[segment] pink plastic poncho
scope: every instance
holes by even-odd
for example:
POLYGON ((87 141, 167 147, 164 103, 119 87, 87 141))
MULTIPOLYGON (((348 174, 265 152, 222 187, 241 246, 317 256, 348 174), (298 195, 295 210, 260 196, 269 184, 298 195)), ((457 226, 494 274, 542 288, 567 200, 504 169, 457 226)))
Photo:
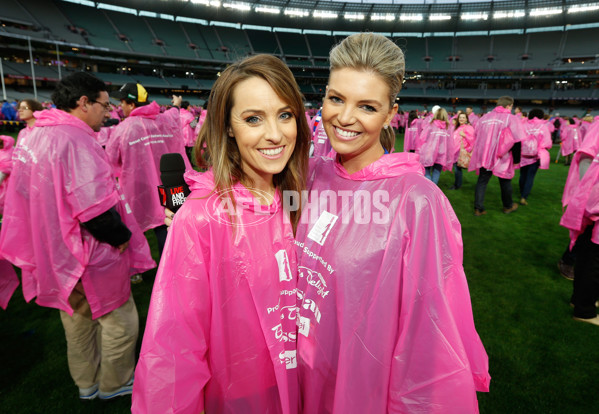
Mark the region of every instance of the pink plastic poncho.
POLYGON ((539 160, 540 162, 540 169, 548 169, 550 162, 550 155, 548 150, 551 149, 552 145, 551 133, 547 121, 534 118, 527 121, 524 125, 525 138, 522 140, 520 168, 532 164, 539 160))
MULTIPOLYGON (((587 226, 599 220, 599 152, 596 152, 594 158, 585 174, 571 194, 565 211, 560 221, 560 225, 569 229, 571 242, 569 248, 573 248, 578 236, 583 233, 587 226)), ((591 241, 596 244, 599 244, 599 226, 595 225, 592 232, 591 241)), ((593 149, 598 149, 596 143, 593 149)), ((593 139, 589 135, 588 140, 593 139)), ((594 129, 588 132, 591 133, 594 129)))
POLYGON ((474 140, 474 129, 472 125, 467 124, 463 124, 453 131, 454 155, 453 163, 457 162, 459 156, 460 150, 463 147, 466 152, 471 153, 473 148, 474 140))
POLYGON ((404 136, 404 152, 408 152, 416 149, 416 143, 419 133, 422 120, 418 118, 413 120, 408 128, 406 128, 404 136))
POLYGON ((423 177, 423 169, 416 154, 396 153, 387 155, 362 170, 350 175, 334 160, 319 159, 309 176, 310 199, 303 212, 297 235, 299 268, 298 281, 298 361, 304 414, 344 413, 477 413, 476 391, 489 390, 488 358, 474 326, 468 288, 462 264, 462 245, 460 225, 448 200, 434 184, 423 177))
POLYGON ((180 117, 182 132, 183 136, 184 146, 189 147, 193 147, 195 144, 197 136, 194 130, 190 124, 194 121, 195 117, 192 113, 185 109, 181 108, 180 111, 180 117))
POLYGON ((581 145, 583 143, 587 133, 591 126, 592 125, 591 122, 586 121, 582 120, 580 125, 579 128, 580 137, 580 141, 581 145))
POLYGON ((166 153, 181 153, 187 169, 192 169, 184 148, 178 109, 172 108, 160 115, 160 108, 155 101, 150 104, 134 109, 129 117, 116 126, 106 146, 106 153, 117 175, 120 179, 119 183, 127 199, 140 228, 144 231, 160 226, 164 224, 164 209, 160 204, 157 188, 160 183, 160 157, 166 153))
POLYGON ((192 192, 176 215, 170 230, 154 286, 141 353, 135 374, 132 412, 145 414, 196 413, 296 413, 298 408, 296 357, 296 287, 297 265, 292 228, 278 196, 271 206, 255 206, 255 198, 239 183, 232 188, 239 215, 234 218, 236 225, 231 228, 232 203, 222 200, 212 192, 214 185, 212 173, 189 172, 185 175, 192 192))
POLYGON ((6 309, 9 301, 19 284, 19 280, 15 271, 10 262, 0 258, 0 306, 2 309, 6 309))
POLYGON ((478 171, 481 167, 493 171, 493 174, 501 178, 510 179, 514 176, 514 167, 512 154, 509 150, 514 143, 521 141, 524 136, 524 132, 522 127, 522 123, 517 116, 511 114, 509 109, 499 106, 492 111, 484 115, 478 122, 475 127, 475 142, 473 146, 472 155, 468 170, 471 171, 478 171))
POLYGON ((201 129, 205 121, 207 115, 207 111, 202 109, 198 119, 198 122, 195 128, 194 133, 196 137, 198 137, 201 129))
POLYGON ((102 127, 100 131, 96 133, 95 134, 96 141, 103 147, 105 147, 115 126, 110 126, 112 127, 102 127))
POLYGON ((584 158, 594 158, 599 152, 599 124, 594 124, 587 133, 587 138, 574 156, 569 170, 562 198, 562 206, 565 206, 569 204, 570 200, 580 184, 580 161, 584 158))
MULTIPOLYGON (((33 131, 34 127, 26 126, 26 127, 20 130, 17 137, 17 145, 20 141, 20 140, 28 135, 33 131)), ((43 111, 37 111, 33 114, 36 119, 39 115, 43 113, 43 111)))
POLYGON ((563 157, 564 156, 574 153, 579 149, 580 143, 580 138, 579 127, 574 124, 570 124, 566 123, 567 121, 563 123, 560 129, 560 135, 562 143, 561 149, 563 157))
POLYGON ((12 170, 12 156, 14 148, 14 137, 4 135, 0 135, 0 139, 3 143, 3 147, 0 151, 0 173, 2 173, 6 176, 0 185, 0 215, 3 214, 4 203, 8 186, 9 178, 10 174, 12 170))
POLYGON ((447 122, 439 120, 435 120, 423 129, 418 139, 416 151, 420 156, 420 162, 425 167, 429 167, 435 164, 442 165, 444 170, 449 170, 453 167, 455 153, 453 139, 447 128, 447 122))
POLYGON ((480 117, 474 113, 470 113, 468 116, 468 119, 470 123, 473 127, 476 127, 477 124, 480 119, 480 117))
POLYGON ((130 295, 130 275, 147 270, 155 266, 146 240, 137 225, 124 200, 118 192, 109 164, 102 149, 95 141, 92 129, 81 120, 63 111, 52 109, 43 112, 38 118, 34 130, 19 142, 14 153, 14 164, 8 191, 10 196, 6 201, 0 240, 0 254, 22 270, 23 293, 27 302, 36 297, 39 305, 63 310, 71 315, 73 311, 67 300, 77 281, 81 281, 95 319, 117 308, 127 301, 130 295), (120 255, 118 249, 96 240, 81 224, 94 218, 115 206, 125 224, 132 233, 129 247, 120 255))

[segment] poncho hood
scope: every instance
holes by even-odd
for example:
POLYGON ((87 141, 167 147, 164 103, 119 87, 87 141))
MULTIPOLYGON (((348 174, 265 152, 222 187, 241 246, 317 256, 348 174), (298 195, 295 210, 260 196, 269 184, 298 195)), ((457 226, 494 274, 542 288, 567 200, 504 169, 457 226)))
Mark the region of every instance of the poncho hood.
POLYGON ((160 114, 160 106, 153 100, 150 104, 146 105, 136 108, 131 112, 129 116, 137 116, 154 119, 160 114))
POLYGON ((36 127, 41 127, 65 125, 76 127, 83 130, 90 135, 94 137, 94 132, 92 128, 82 120, 67 112, 53 108, 52 109, 36 112, 36 127))
MULTIPOLYGON (((250 211, 262 214, 274 214, 278 212, 281 207, 281 201, 280 192, 276 190, 273 202, 268 205, 264 205, 260 204, 254 195, 242 184, 239 182, 232 186, 230 190, 221 191, 221 193, 232 193, 234 199, 237 206, 240 206, 250 211)), ((198 172, 194 170, 188 171, 184 174, 184 178, 191 191, 197 190, 205 192, 207 196, 215 191, 214 175, 211 169, 203 173, 198 172)))
POLYGON ((394 153, 383 155, 380 159, 367 166, 361 170, 350 175, 341 164, 338 159, 335 162, 335 171, 337 175, 343 178, 356 181, 367 181, 376 180, 400 176, 406 173, 413 172, 424 174, 424 169, 419 161, 419 155, 412 153, 394 153))

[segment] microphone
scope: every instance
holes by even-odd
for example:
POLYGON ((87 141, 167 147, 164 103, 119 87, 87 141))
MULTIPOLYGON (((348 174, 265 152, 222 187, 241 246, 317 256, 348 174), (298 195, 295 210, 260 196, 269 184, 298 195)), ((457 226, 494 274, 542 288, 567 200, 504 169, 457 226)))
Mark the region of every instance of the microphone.
POLYGON ((174 212, 178 210, 184 202, 190 191, 184 180, 183 175, 185 171, 185 164, 182 155, 178 153, 166 153, 161 156, 160 163, 161 180, 162 184, 158 186, 158 189, 161 205, 174 212))

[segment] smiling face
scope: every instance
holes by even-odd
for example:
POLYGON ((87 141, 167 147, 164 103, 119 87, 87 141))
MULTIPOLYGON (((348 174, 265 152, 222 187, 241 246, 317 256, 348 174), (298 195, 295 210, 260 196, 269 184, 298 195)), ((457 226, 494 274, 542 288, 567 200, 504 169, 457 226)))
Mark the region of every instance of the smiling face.
POLYGON ((459 125, 463 125, 467 123, 468 121, 467 115, 464 113, 460 113, 458 117, 458 121, 459 125))
POLYGON ((233 91, 233 104, 230 115, 230 127, 228 131, 229 137, 234 138, 239 149, 243 172, 253 181, 256 187, 268 191, 272 189, 273 175, 282 172, 294 151, 297 134, 297 122, 288 103, 282 100, 265 80, 257 77, 253 77, 240 82, 233 91))
POLYGON ((381 77, 375 73, 348 68, 333 70, 330 76, 322 111, 322 120, 324 128, 334 150, 339 154, 342 163, 348 172, 352 173, 361 169, 377 160, 385 153, 380 141, 380 135, 384 126, 388 125, 397 110, 397 104, 391 106, 389 96, 389 88, 381 77))

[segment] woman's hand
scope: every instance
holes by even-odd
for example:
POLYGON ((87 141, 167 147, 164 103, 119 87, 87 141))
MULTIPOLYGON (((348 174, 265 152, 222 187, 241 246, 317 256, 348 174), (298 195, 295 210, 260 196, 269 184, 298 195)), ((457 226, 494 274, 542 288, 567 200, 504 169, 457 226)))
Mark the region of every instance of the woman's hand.
POLYGON ((170 227, 172 223, 174 216, 175 213, 174 213, 170 210, 167 208, 165 208, 165 218, 164 222, 167 227, 170 227))

